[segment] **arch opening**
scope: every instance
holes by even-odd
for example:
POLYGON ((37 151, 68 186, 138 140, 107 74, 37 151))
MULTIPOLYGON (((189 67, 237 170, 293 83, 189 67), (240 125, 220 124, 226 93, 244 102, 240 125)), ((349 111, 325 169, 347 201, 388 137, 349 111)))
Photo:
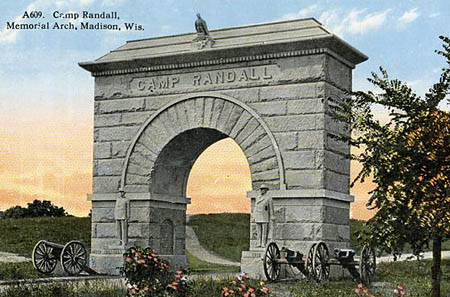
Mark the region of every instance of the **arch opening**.
POLYGON ((150 192, 154 195, 165 195, 179 197, 185 197, 188 177, 194 163, 203 151, 212 144, 228 136, 216 130, 207 128, 198 128, 185 131, 174 138, 164 147, 155 162, 150 181, 150 192))
POLYGON ((189 174, 186 191, 187 196, 191 198, 191 203, 187 208, 187 214, 216 213, 234 212, 235 213, 250 213, 250 199, 246 198, 246 193, 252 190, 251 175, 250 169, 247 158, 242 150, 234 140, 230 138, 226 138, 216 142, 204 150, 196 160, 189 174))

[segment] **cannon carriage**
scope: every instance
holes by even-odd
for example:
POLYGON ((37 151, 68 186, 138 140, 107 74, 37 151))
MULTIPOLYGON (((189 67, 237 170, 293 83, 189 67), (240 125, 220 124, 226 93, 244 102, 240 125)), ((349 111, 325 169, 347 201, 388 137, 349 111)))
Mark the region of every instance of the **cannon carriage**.
POLYGON ((280 250, 275 242, 271 242, 267 246, 264 254, 263 263, 264 272, 267 279, 271 281, 275 281, 279 279, 282 265, 286 265, 297 268, 306 279, 319 283, 328 280, 330 273, 330 267, 333 265, 338 265, 348 270, 354 280, 358 283, 362 283, 368 286, 374 278, 376 270, 376 258, 375 249, 369 245, 364 246, 359 257, 355 257, 355 251, 350 249, 335 249, 331 258, 327 245, 323 242, 314 243, 309 249, 306 256, 297 251, 293 251, 283 246, 280 250))
POLYGON ((83 243, 79 241, 71 241, 64 245, 44 240, 40 240, 35 246, 32 253, 32 262, 36 270, 42 273, 49 274, 54 271, 59 261, 64 271, 70 275, 77 275, 83 271, 90 272, 90 270, 87 266, 88 262, 88 253, 83 243))

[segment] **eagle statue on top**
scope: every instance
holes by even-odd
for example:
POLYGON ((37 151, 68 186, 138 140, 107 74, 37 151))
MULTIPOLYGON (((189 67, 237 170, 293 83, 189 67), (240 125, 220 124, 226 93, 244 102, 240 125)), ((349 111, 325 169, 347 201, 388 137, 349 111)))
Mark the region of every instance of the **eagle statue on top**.
POLYGON ((197 19, 195 22, 195 27, 198 34, 203 34, 209 36, 209 31, 207 27, 206 21, 201 18, 200 13, 197 13, 197 19))
POLYGON ((203 48, 210 42, 210 47, 215 42, 211 36, 209 31, 205 20, 201 18, 200 13, 197 13, 197 18, 195 22, 195 28, 197 33, 197 37, 193 40, 196 42, 201 42, 201 43, 198 48, 198 49, 202 49, 203 48))

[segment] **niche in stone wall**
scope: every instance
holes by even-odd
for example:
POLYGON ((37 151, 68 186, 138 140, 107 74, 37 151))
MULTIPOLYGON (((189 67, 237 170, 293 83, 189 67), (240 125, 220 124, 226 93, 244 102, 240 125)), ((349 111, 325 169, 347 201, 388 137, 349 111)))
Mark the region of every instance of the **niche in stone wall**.
POLYGON ((162 222, 161 227, 161 241, 160 243, 161 253, 165 255, 170 255, 174 254, 174 226, 172 221, 168 219, 167 219, 162 222))

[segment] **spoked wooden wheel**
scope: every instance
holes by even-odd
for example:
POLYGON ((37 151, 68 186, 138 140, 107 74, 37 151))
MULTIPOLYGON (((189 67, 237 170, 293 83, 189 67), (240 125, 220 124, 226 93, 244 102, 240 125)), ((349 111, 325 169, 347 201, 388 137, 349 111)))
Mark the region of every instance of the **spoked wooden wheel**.
POLYGON ((34 266, 36 270, 42 273, 48 274, 52 272, 55 268, 57 264, 57 257, 54 253, 54 248, 46 243, 46 241, 42 240, 35 245, 33 250, 32 257, 33 266, 34 266))
POLYGON ((330 272, 330 269, 329 258, 330 260, 328 248, 324 242, 320 242, 314 247, 313 258, 313 264, 314 278, 317 282, 321 283, 320 282, 328 280, 330 272))
POLYGON ((367 286, 369 286, 374 278, 376 270, 376 257, 375 250, 372 246, 366 245, 365 245, 362 250, 359 265, 359 270, 361 278, 361 281, 367 286))
POLYGON ((64 270, 66 272, 70 275, 74 275, 78 274, 86 268, 87 262, 87 256, 88 258, 87 252, 83 244, 79 241, 72 241, 67 244, 64 247, 61 254, 61 263, 64 270))
POLYGON ((265 254, 263 260, 263 266, 265 275, 268 280, 273 281, 277 279, 278 279, 279 275, 280 275, 281 265, 276 261, 281 259, 280 251, 278 247, 275 242, 271 242, 267 247, 265 251, 265 254))
POLYGON ((310 280, 314 278, 313 262, 314 250, 316 243, 312 244, 308 251, 305 263, 305 267, 306 275, 305 275, 309 281, 310 280))

